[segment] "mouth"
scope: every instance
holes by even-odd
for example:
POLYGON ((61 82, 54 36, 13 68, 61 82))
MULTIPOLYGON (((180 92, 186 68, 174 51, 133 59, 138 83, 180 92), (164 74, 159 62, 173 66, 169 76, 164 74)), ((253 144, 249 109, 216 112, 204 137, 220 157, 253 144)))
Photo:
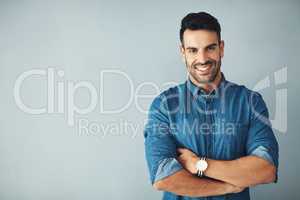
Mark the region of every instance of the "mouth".
POLYGON ((199 74, 204 75, 208 74, 210 72, 211 66, 212 65, 206 65, 204 66, 195 66, 194 68, 199 74))

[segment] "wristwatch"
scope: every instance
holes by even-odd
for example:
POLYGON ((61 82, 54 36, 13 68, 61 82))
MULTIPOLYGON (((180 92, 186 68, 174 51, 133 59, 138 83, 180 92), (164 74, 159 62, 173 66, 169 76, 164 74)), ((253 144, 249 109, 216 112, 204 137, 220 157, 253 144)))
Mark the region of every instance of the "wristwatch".
POLYGON ((197 175, 200 177, 202 177, 204 173, 205 169, 206 170, 208 166, 208 164, 205 157, 201 157, 200 160, 197 161, 196 165, 197 175))

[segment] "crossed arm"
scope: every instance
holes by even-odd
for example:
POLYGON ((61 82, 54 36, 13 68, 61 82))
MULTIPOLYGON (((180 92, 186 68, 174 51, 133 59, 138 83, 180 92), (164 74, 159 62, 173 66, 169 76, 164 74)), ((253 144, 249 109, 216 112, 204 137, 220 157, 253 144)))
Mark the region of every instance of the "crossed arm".
POLYGON ((196 174, 196 163, 199 158, 191 151, 187 149, 177 149, 180 154, 178 160, 184 168, 181 170, 169 176, 154 183, 154 187, 159 190, 167 191, 186 196, 195 196, 199 197, 206 196, 212 196, 241 192, 246 187, 253 186, 258 184, 269 183, 273 182, 276 178, 276 167, 264 159, 254 156, 247 156, 234 160, 226 161, 207 159, 208 165, 209 166, 205 172, 206 176, 213 179, 200 178, 193 175, 196 174))
POLYGON ((203 197, 221 195, 229 193, 236 193, 242 191, 243 189, 227 183, 220 181, 202 178, 199 178, 190 173, 187 170, 183 169, 174 174, 156 182, 152 185, 158 190, 168 191, 174 193, 178 195, 194 197, 203 197))
POLYGON ((235 160, 229 161, 211 160, 210 158, 208 161, 210 167, 206 170, 205 175, 212 178, 224 181, 230 183, 239 187, 245 187, 254 186, 260 184, 264 184, 274 182, 276 178, 276 167, 265 160, 256 156, 246 156, 235 160))

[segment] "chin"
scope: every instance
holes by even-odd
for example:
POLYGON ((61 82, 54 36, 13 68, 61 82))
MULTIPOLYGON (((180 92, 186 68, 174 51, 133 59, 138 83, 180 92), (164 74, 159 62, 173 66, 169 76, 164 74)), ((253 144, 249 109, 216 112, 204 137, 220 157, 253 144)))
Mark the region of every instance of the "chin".
POLYGON ((197 77, 197 81, 200 83, 208 83, 213 81, 210 79, 212 79, 211 75, 206 75, 208 76, 199 76, 197 77))

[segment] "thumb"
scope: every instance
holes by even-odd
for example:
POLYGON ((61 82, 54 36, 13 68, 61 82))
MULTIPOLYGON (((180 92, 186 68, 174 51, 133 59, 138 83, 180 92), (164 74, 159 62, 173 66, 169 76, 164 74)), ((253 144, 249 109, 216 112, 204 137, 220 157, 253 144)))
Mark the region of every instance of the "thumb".
POLYGON ((179 148, 178 147, 177 152, 181 154, 184 153, 185 149, 186 148, 179 148))

